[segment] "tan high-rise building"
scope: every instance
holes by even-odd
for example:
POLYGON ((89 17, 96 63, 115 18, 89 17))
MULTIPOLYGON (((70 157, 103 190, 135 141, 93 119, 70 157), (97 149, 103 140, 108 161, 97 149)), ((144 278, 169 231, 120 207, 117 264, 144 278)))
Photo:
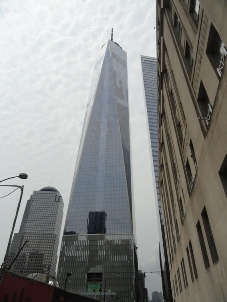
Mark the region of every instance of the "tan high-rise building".
POLYGON ((227 0, 221 0, 163 0, 157 2, 157 32, 158 88, 159 142, 159 189, 163 210, 166 243, 173 299, 177 302, 188 301, 192 302, 227 301, 227 72, 226 68, 227 42, 227 0))

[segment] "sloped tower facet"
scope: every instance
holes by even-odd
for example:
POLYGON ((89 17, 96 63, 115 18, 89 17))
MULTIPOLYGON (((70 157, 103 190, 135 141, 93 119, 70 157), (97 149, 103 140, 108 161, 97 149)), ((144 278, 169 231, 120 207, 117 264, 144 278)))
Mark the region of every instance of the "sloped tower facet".
POLYGON ((71 193, 61 250, 58 273, 58 279, 62 287, 67 273, 72 272, 67 289, 73 292, 83 292, 102 296, 108 292, 115 296, 124 298, 129 301, 134 297, 134 244, 132 210, 130 153, 128 97, 127 74, 127 59, 126 52, 116 43, 109 40, 107 45, 103 47, 96 63, 86 113, 71 193), (104 279, 109 279, 108 283, 104 279))

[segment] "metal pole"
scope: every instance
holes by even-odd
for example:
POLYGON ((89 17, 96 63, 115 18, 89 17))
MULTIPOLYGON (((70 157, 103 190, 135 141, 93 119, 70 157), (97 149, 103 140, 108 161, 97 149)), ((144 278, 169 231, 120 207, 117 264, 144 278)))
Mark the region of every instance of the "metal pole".
POLYGON ((106 287, 106 283, 107 279, 104 279, 104 302, 105 302, 105 297, 106 287))
POLYGON ((7 269, 7 270, 11 270, 10 269, 15 261, 16 261, 17 258, 23 249, 25 245, 30 241, 28 240, 26 240, 23 245, 18 252, 13 260, 10 265, 7 269))
POLYGON ((64 289, 66 292, 66 288, 68 277, 68 275, 66 275, 65 282, 64 289))
POLYGON ((5 265, 8 257, 9 250, 11 245, 12 238, 14 231, 15 226, 18 214, 20 207, 20 206, 22 199, 24 186, 19 186, 17 187, 21 189, 21 192, 17 208, 15 217, 14 219, 12 228, 8 243, 6 253, 4 259, 4 263, 5 265))

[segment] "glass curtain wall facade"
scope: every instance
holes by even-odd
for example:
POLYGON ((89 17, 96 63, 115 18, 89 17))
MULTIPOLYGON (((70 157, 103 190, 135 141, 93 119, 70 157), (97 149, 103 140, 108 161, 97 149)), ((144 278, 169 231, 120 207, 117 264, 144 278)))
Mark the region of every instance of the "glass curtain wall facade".
POLYGON ((56 275, 57 255, 63 212, 63 201, 61 195, 55 188, 50 187, 46 187, 38 191, 34 191, 27 203, 20 228, 19 233, 15 233, 13 239, 8 258, 7 259, 7 266, 8 268, 20 249, 23 247, 24 243, 28 240, 10 270, 11 271, 25 275, 36 273, 43 273, 53 277, 56 275))
POLYGON ((166 242, 164 228, 163 211, 161 201, 159 194, 159 171, 158 138, 158 109, 157 86, 157 59, 147 56, 141 56, 142 74, 143 78, 144 94, 145 101, 147 110, 148 124, 151 145, 151 149, 153 164, 157 197, 156 200, 156 206, 158 218, 159 223, 158 224, 160 243, 160 264, 162 272, 164 299, 171 299, 170 284, 168 259, 166 251, 166 242))
POLYGON ((101 50, 94 71, 81 140, 73 182, 60 255, 58 270, 58 283, 63 287, 67 273, 71 272, 70 282, 67 286, 67 290, 92 295, 110 295, 130 301, 134 296, 135 279, 134 256, 134 244, 132 210, 130 154, 128 97, 127 74, 127 59, 126 52, 116 43, 111 40, 101 50))

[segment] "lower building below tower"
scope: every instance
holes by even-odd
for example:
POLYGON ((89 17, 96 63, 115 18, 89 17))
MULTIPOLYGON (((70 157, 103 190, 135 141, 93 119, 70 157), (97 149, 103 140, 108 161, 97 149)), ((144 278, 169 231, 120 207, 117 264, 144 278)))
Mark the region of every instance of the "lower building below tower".
POLYGON ((135 250, 134 237, 132 234, 95 234, 82 235, 76 234, 68 234, 63 236, 58 269, 58 278, 59 286, 73 293, 79 293, 86 296, 94 297, 102 301, 117 301, 132 302, 136 300, 135 293, 135 286, 136 264, 137 262, 135 250))

